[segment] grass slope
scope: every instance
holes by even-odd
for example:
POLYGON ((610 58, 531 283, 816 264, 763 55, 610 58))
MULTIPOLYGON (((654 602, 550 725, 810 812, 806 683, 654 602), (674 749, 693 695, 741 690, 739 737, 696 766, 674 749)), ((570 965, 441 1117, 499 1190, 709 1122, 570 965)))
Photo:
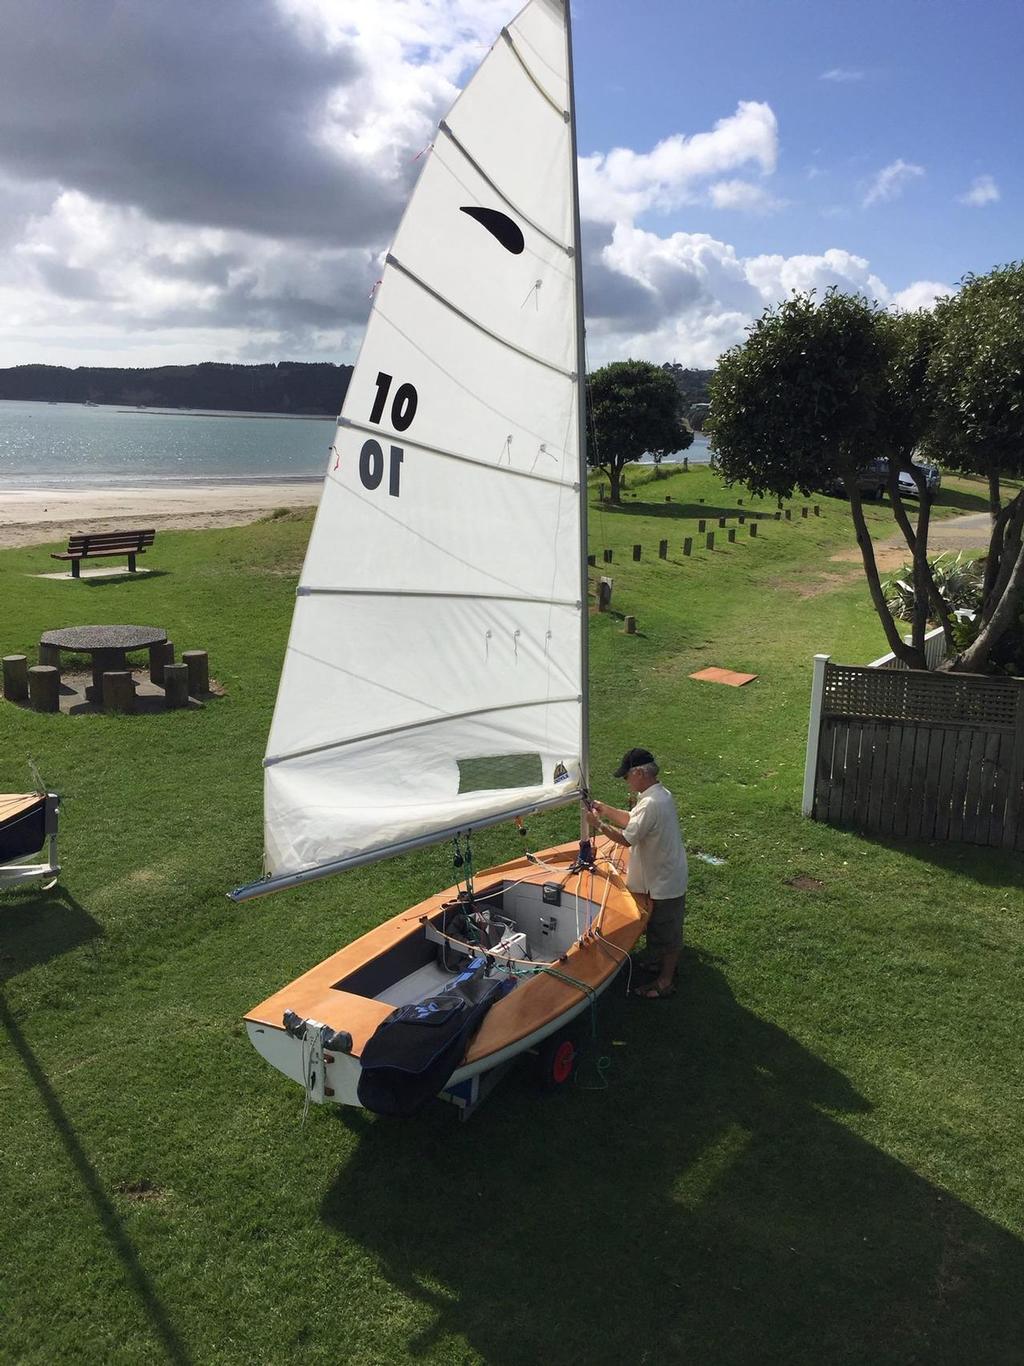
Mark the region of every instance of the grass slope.
MULTIPOLYGON (((965 847, 883 843, 803 821, 799 808, 811 654, 862 662, 885 650, 858 568, 828 558, 853 540, 844 505, 821 498, 823 517, 760 525, 758 538, 680 554, 695 517, 737 506, 707 469, 640 484, 621 510, 592 509, 591 548, 614 551, 614 613, 591 618, 593 762, 597 795, 623 797, 609 773, 626 746, 650 745, 678 799, 692 860, 691 913, 679 995, 661 1004, 609 1001, 577 1088, 545 1099, 516 1071, 467 1127, 445 1106, 408 1125, 318 1108, 300 1128, 301 1095, 251 1051, 238 1020, 246 1008, 361 931, 451 880, 450 851, 437 849, 236 909, 223 891, 259 871, 262 754, 309 518, 290 515, 223 532, 161 534, 147 579, 69 584, 29 577, 49 565, 40 548, 3 553, 3 652, 28 651, 47 627, 124 620, 164 625, 179 648, 205 647, 228 696, 201 711, 139 718, 41 716, 0 704, 0 786, 24 788, 30 754, 65 799, 60 893, 0 895, 0 1180, 0 1360, 12 1362, 468 1362, 1019 1363, 1024 1266, 1018 1054, 1024 904, 1020 858, 965 847), (695 682, 688 674, 711 663, 759 674, 739 691, 695 682), (823 884, 811 893, 790 885, 801 873, 823 884), (621 614, 637 615, 638 635, 624 635, 621 614)), ((531 821, 533 848, 573 835, 572 813, 531 821)), ((475 842, 481 866, 510 853, 510 831, 490 831, 475 842)), ((971 509, 977 486, 946 488, 936 515, 971 509)))

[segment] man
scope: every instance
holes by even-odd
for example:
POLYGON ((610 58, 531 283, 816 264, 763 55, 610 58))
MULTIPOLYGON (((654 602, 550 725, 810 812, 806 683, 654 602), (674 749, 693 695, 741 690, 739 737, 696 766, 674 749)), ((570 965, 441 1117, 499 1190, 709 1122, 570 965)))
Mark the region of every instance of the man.
POLYGON ((658 766, 649 750, 635 747, 626 753, 614 776, 624 779, 636 799, 632 811, 624 811, 595 800, 587 813, 590 827, 631 850, 626 883, 639 904, 650 912, 645 934, 655 981, 633 993, 645 999, 663 999, 673 994, 676 969, 682 946, 688 867, 675 806, 670 792, 658 781, 658 766))

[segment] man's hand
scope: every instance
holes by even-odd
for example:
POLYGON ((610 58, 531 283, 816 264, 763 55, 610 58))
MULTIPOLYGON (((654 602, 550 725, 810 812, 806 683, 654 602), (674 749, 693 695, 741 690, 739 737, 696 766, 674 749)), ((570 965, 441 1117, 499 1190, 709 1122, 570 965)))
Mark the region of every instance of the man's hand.
POLYGON ((649 915, 653 909, 652 898, 647 892, 634 892, 633 895, 634 900, 639 908, 645 915, 649 915))
POLYGON ((588 808, 586 812, 586 816, 587 822, 591 830, 598 830, 601 826, 601 818, 596 808, 599 804, 595 803, 593 806, 588 808))

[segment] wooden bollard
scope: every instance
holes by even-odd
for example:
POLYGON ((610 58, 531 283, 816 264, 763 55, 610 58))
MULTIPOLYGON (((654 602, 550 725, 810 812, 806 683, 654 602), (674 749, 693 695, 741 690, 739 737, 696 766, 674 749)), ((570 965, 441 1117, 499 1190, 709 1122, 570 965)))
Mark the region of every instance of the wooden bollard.
POLYGON ((4 657, 2 662, 3 680, 3 696, 7 701, 16 702, 24 701, 28 696, 28 676, 27 655, 10 655, 4 657))
POLYGON ((744 514, 738 514, 738 521, 739 525, 744 525, 746 519, 744 514))
POLYGON ((209 675, 208 652, 201 650, 182 651, 182 661, 187 667, 189 696, 197 697, 209 693, 209 675))
POLYGON ((706 530, 706 519, 698 519, 698 533, 703 534, 706 530))
POLYGON ((666 495, 665 498, 665 502, 667 503, 671 503, 672 501, 672 496, 670 495, 666 495))
POLYGON ((149 646, 149 674, 150 680, 155 686, 163 687, 163 671, 165 666, 174 662, 174 643, 170 640, 149 646))
POLYGON ((683 464, 683 468, 684 472, 688 472, 689 468, 688 461, 688 457, 684 457, 683 464))
POLYGON ((59 694, 60 676, 58 668, 51 665, 37 665, 28 669, 28 686, 32 709, 36 711, 50 713, 59 711, 59 694))
POLYGON ((727 533, 728 537, 728 541, 731 543, 735 543, 736 536, 736 532, 735 528, 729 528, 727 533))
POLYGON ((612 549, 603 549, 603 563, 612 563, 613 559, 613 553, 612 549))
POLYGON ((683 540, 683 555, 689 557, 692 553, 692 538, 688 537, 683 540))
POLYGON ((814 505, 813 512, 816 517, 820 517, 820 505, 814 505))
POLYGON ((698 500, 700 504, 704 504, 705 503, 705 499, 703 497, 698 500))
POLYGON ((187 706, 188 700, 188 669, 186 663, 165 664, 163 672, 166 707, 172 709, 181 708, 187 706))
POLYGON ((627 615, 625 618, 625 634, 636 634, 636 617, 627 615))
POLYGON ((632 552, 633 561, 640 561, 642 553, 642 546, 639 544, 634 544, 632 552))
POLYGON ((780 510, 776 510, 774 514, 774 520, 779 521, 781 520, 782 514, 780 510))
POLYGON ((792 520, 792 510, 788 508, 785 511, 785 520, 789 521, 792 520))
POLYGON ((713 532, 708 532, 706 539, 706 547, 709 551, 714 549, 715 536, 713 532))
POLYGON ((737 499, 737 503, 739 506, 743 506, 745 500, 741 499, 737 499))
POLYGON ((598 611, 602 612, 607 611, 611 604, 613 585, 613 580, 606 577, 601 577, 598 583, 597 592, 598 611))
POLYGON ((596 565, 596 554, 588 554, 587 559, 588 566, 592 567, 596 565))
POLYGON ((135 687, 131 671, 109 671, 102 674, 102 705, 104 710, 131 713, 135 711, 135 687))
POLYGON ((809 510, 807 506, 801 506, 801 517, 805 519, 808 517, 809 510))
POLYGON ((721 516, 718 520, 718 524, 720 529, 724 529, 726 526, 726 518, 721 516))
POLYGON ((659 557, 662 559, 666 559, 668 555, 669 542, 666 540, 661 540, 659 543, 659 557))
POLYGON ((41 643, 39 647, 39 654, 38 663, 43 666, 51 666, 60 669, 60 650, 58 646, 50 644, 41 643))
POLYGON ((749 533, 750 537, 754 538, 757 536, 757 532, 758 526, 756 521, 752 521, 749 525, 749 533))

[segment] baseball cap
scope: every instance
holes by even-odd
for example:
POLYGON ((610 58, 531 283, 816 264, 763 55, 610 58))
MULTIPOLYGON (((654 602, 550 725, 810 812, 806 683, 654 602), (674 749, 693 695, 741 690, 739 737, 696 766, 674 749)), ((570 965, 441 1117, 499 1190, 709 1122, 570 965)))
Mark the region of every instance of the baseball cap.
POLYGON ((627 751, 613 776, 617 778, 624 778, 630 770, 635 767, 655 762, 654 757, 646 748, 634 748, 627 751))

